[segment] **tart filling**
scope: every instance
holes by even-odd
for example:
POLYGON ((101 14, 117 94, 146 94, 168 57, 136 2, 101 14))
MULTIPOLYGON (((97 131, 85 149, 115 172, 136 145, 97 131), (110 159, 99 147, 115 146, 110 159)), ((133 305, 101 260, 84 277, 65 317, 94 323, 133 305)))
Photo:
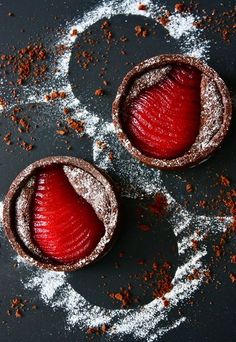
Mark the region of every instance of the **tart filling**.
POLYGON ((109 182, 99 171, 90 164, 77 158, 61 157, 51 157, 39 161, 26 168, 13 182, 6 197, 4 205, 4 224, 7 235, 14 248, 23 256, 37 265, 46 268, 51 268, 57 270, 73 270, 84 266, 94 261, 106 252, 114 235, 117 223, 118 207, 115 195, 109 182))
POLYGON ((137 66, 127 74, 118 90, 117 96, 113 104, 113 120, 119 137, 131 154, 145 163, 162 168, 177 168, 189 165, 195 165, 208 157, 221 142, 228 129, 231 117, 231 103, 229 93, 223 81, 214 70, 196 58, 177 55, 163 55, 145 61, 137 66))

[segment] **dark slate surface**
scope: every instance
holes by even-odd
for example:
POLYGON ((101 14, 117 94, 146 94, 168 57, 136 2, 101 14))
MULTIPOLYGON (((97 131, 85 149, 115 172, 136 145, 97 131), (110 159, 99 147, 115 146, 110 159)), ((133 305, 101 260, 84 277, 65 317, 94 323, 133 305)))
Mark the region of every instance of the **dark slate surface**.
MULTIPOLYGON (((36 291, 30 292, 23 289, 20 279, 24 279, 24 268, 14 270, 13 261, 14 253, 6 240, 2 239, 0 251, 0 342, 25 341, 86 341, 85 332, 77 328, 70 332, 64 331, 64 314, 61 310, 54 311, 40 301, 36 291), (33 312, 26 312, 21 320, 5 316, 10 302, 17 294, 38 305, 39 309, 33 312)), ((157 237, 153 231, 145 236, 137 231, 135 211, 140 201, 124 199, 121 204, 125 218, 129 215, 129 221, 123 218, 123 231, 116 245, 110 254, 102 261, 85 270, 70 275, 70 283, 91 302, 109 307, 111 303, 99 286, 101 281, 100 276, 106 266, 106 273, 112 275, 108 282, 108 290, 114 290, 114 285, 118 286, 128 282, 129 271, 135 268, 137 258, 147 257, 150 261, 158 249, 163 258, 169 258, 173 264, 173 273, 178 265, 178 258, 175 249, 176 242, 171 229, 163 219, 160 223, 157 237), (129 257, 118 272, 113 266, 117 259, 117 254, 122 250, 128 250, 129 257), (142 247, 148 245, 148 249, 142 247)), ((236 340, 235 315, 236 298, 235 287, 230 281, 224 268, 235 272, 235 266, 229 264, 227 254, 214 268, 215 277, 222 283, 217 290, 215 282, 198 290, 194 295, 194 304, 180 308, 190 320, 162 338, 164 342, 184 341, 223 341, 230 342, 236 340)), ((50 33, 44 27, 56 29, 94 5, 98 1, 57 0, 53 1, 3 0, 0 5, 0 48, 1 53, 7 52, 8 46, 15 45, 19 48, 25 46, 30 41, 38 40, 38 34, 47 47, 50 33), (15 13, 15 17, 8 17, 8 11, 15 13), (20 32, 23 27, 25 32, 20 32)), ((189 209, 199 214, 215 215, 214 210, 208 211, 197 208, 195 204, 197 199, 202 199, 202 195, 207 193, 211 198, 215 195, 209 185, 209 180, 222 173, 226 174, 235 182, 236 157, 235 152, 235 119, 230 133, 222 147, 209 161, 195 168, 178 172, 163 172, 162 176, 169 191, 181 204, 186 198, 184 187, 186 181, 195 183, 196 192, 189 204, 189 209)), ((78 147, 78 139, 74 134, 69 138, 73 148, 69 153, 65 146, 55 139, 55 125, 50 128, 41 126, 34 135, 42 141, 32 153, 6 153, 4 143, 0 147, 0 194, 3 198, 11 182, 18 172, 31 162, 45 156, 63 154, 76 155, 91 161, 91 142, 84 138, 78 147)), ((89 107, 95 109, 105 116, 110 113, 110 107, 118 85, 131 65, 125 66, 116 55, 118 47, 114 47, 111 51, 107 74, 112 73, 110 91, 102 102, 97 98, 87 101, 86 93, 92 92, 101 84, 95 72, 88 72, 83 82, 77 82, 82 75, 75 65, 73 54, 70 66, 70 79, 75 88, 74 92, 82 98, 89 107)), ((165 44, 164 29, 158 25, 156 29, 158 38, 147 38, 143 47, 133 33, 133 26, 146 22, 150 24, 152 20, 130 16, 127 23, 122 15, 112 19, 113 32, 122 33, 130 37, 130 42, 127 46, 129 60, 135 63, 153 55, 168 52, 178 52, 178 47, 175 41, 165 44), (154 39, 158 43, 153 45, 154 39)), ((207 36, 217 42, 211 47, 209 64, 217 70, 225 80, 233 94, 235 90, 235 39, 229 45, 213 33, 207 32, 207 36)), ((0 119, 0 130, 2 135, 8 129, 9 121, 0 119)), ((207 1, 200 1, 201 5, 206 8, 213 6, 207 1)), ((227 251, 235 249, 235 240, 227 246, 227 251)), ((144 303, 150 300, 151 292, 141 299, 144 303)), ((46 110, 43 105, 36 108, 36 112, 41 113, 46 110)), ((231 6, 231 1, 223 1, 223 6, 231 6)), ((168 0, 168 7, 173 8, 174 2, 168 0)), ((122 341, 132 341, 132 337, 126 337, 122 341)), ((94 30, 95 36, 99 26, 95 25, 94 30)), ((219 1, 214 6, 222 6, 219 1)), ((97 338, 105 341, 106 337, 97 338)), ((56 31, 51 30, 51 36, 56 31)))

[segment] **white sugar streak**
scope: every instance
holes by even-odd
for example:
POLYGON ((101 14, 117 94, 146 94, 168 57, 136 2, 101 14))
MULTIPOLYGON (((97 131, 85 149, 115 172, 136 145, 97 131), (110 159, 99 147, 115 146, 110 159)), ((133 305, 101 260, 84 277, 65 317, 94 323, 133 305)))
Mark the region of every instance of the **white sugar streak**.
MULTIPOLYGON (((63 37, 58 37, 57 45, 65 45, 69 48, 58 60, 58 71, 41 90, 32 88, 25 89, 25 97, 21 104, 27 104, 33 102, 45 102, 44 97, 36 94, 45 94, 56 89, 64 90, 68 96, 58 104, 58 112, 62 111, 62 107, 69 107, 76 111, 76 117, 86 121, 86 133, 93 139, 93 157, 96 164, 110 172, 115 172, 120 183, 122 195, 134 198, 149 196, 161 191, 166 194, 172 216, 170 222, 176 237, 182 262, 176 272, 173 282, 173 288, 165 297, 170 300, 170 307, 164 308, 163 303, 159 298, 140 308, 124 310, 110 310, 92 305, 71 287, 67 280, 66 274, 39 270, 33 271, 18 258, 28 274, 27 278, 21 279, 26 288, 38 291, 40 298, 53 308, 64 310, 66 319, 65 328, 70 329, 77 326, 81 329, 108 323, 111 327, 107 335, 121 337, 127 334, 133 334, 133 338, 155 341, 164 334, 186 321, 186 317, 179 317, 172 321, 169 317, 169 312, 190 297, 200 286, 202 278, 191 281, 186 280, 187 275, 191 274, 194 269, 205 269, 201 259, 207 252, 200 237, 198 237, 200 248, 196 253, 190 247, 192 239, 197 237, 194 231, 196 227, 205 231, 224 231, 229 218, 223 224, 220 218, 199 216, 193 215, 179 205, 168 192, 162 182, 160 171, 145 167, 133 159, 123 160, 121 154, 123 150, 115 137, 113 125, 109 122, 104 121, 100 116, 88 111, 73 94, 68 78, 68 71, 72 48, 75 38, 69 33, 76 28, 81 33, 95 23, 105 17, 109 18, 118 14, 131 15, 141 15, 155 19, 159 15, 163 14, 164 9, 158 4, 154 4, 150 1, 144 1, 149 6, 149 11, 138 11, 137 6, 137 1, 128 0, 124 1, 105 1, 100 5, 80 18, 68 24, 66 28, 67 32, 63 37), (104 151, 99 150, 96 144, 97 139, 103 141, 116 152, 116 157, 112 162, 108 157, 109 148, 104 151)), ((209 41, 203 39, 201 30, 192 25, 199 18, 191 14, 182 15, 175 12, 170 18, 170 22, 166 27, 168 34, 180 44, 177 52, 207 59, 210 46, 209 41)), ((1 215, 2 213, 2 203, 0 203, 1 215)))
POLYGON ((180 42, 180 49, 183 54, 200 58, 208 59, 208 55, 210 48, 210 41, 206 39, 202 38, 202 29, 197 28, 194 24, 200 18, 193 14, 185 14, 175 13, 169 17, 169 22, 167 25, 167 29, 169 32, 170 36, 180 42))

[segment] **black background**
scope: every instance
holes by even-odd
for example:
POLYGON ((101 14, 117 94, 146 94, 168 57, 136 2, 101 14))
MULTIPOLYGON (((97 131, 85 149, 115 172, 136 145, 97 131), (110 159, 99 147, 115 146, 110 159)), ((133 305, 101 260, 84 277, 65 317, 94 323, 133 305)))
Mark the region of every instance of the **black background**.
MULTIPOLYGON (((23 277, 24 268, 14 270, 12 258, 14 254, 6 241, 2 240, 0 251, 0 341, 86 341, 86 334, 77 327, 70 333, 64 331, 64 314, 61 310, 54 311, 39 301, 36 291, 32 292, 25 291, 20 281, 23 277), (7 317, 6 312, 10 304, 10 300, 18 295, 36 305, 40 308, 32 312, 26 311, 23 318, 7 317)), ((236 306, 235 284, 231 284, 226 269, 235 272, 229 262, 228 253, 214 267, 215 281, 208 286, 204 286, 194 294, 194 305, 186 305, 181 308, 189 321, 163 337, 161 341, 236 341, 235 321, 236 317, 236 306), (216 280, 222 283, 216 290, 216 280)), ((129 271, 135 263, 131 261, 146 256, 144 252, 140 255, 143 245, 153 243, 147 251, 148 257, 152 258, 155 254, 153 246, 158 246, 157 250, 173 261, 173 273, 178 264, 177 254, 173 250, 175 240, 170 228, 165 222, 160 222, 158 238, 153 232, 147 237, 138 232, 136 242, 128 249, 129 241, 137 234, 135 212, 138 201, 122 200, 121 204, 124 211, 124 217, 129 215, 129 221, 123 220, 123 232, 111 254, 102 261, 83 271, 77 272, 70 276, 71 283, 80 293, 93 302, 107 306, 112 304, 101 292, 99 286, 95 290, 92 284, 99 280, 105 266, 107 274, 112 274, 115 282, 127 283, 129 271), (118 273, 113 266, 120 250, 128 250, 128 266, 122 266, 118 273)), ((0 12, 0 45, 1 53, 7 53, 8 47, 14 45, 18 48, 24 47, 30 41, 40 40, 47 46, 49 41, 66 22, 94 6, 97 1, 31 1, 27 0, 15 1, 1 1, 0 12), (13 12, 16 16, 8 17, 7 12, 13 12), (23 27, 26 32, 20 32, 23 27)), ((163 172, 162 176, 168 189, 181 204, 186 198, 185 186, 186 181, 193 182, 196 190, 188 205, 190 210, 199 214, 214 215, 214 210, 203 210, 195 205, 197 199, 202 199, 203 194, 213 197, 214 193, 209 186, 210 180, 216 179, 219 174, 223 173, 230 177, 233 183, 236 181, 235 174, 236 165, 235 148, 235 122, 233 122, 230 133, 222 147, 209 161, 195 168, 178 172, 163 172)), ((78 137, 72 134, 69 139, 73 149, 68 152, 65 146, 55 135, 56 118, 51 124, 38 129, 35 133, 37 146, 31 153, 15 151, 11 153, 7 152, 4 143, 0 147, 0 195, 4 196, 11 182, 19 171, 31 162, 45 156, 63 154, 79 156, 92 161, 90 140, 82 139, 78 145, 78 137)), ((84 96, 88 93, 92 93, 101 84, 94 71, 88 72, 81 83, 82 71, 76 67, 72 56, 70 67, 70 80, 76 87, 74 91, 89 106, 105 116, 110 114, 110 107, 118 85, 126 72, 131 68, 130 64, 125 66, 116 55, 116 46, 110 53, 110 61, 117 61, 107 66, 107 74, 111 85, 104 99, 84 96)), ((179 47, 174 40, 166 44, 165 30, 159 25, 156 29, 158 38, 154 37, 147 38, 144 49, 141 41, 134 36, 133 29, 136 24, 152 24, 152 20, 136 17, 128 18, 128 24, 123 21, 127 18, 120 16, 111 20, 113 32, 119 36, 122 31, 131 39, 127 46, 128 60, 136 63, 151 56, 167 52, 179 52, 179 47)), ((217 34, 206 31, 205 36, 212 40, 209 64, 218 71, 229 87, 233 95, 235 91, 235 38, 228 44, 217 34)), ((233 1, 215 2, 201 1, 199 6, 208 9, 219 7, 232 7, 233 1)), ((2 135, 6 133, 9 123, 3 117, 0 121, 0 131, 2 135)), ((167 7, 173 10, 175 2, 167 1, 167 7)), ((235 248, 234 241, 228 244, 228 250, 235 248)), ((41 113, 48 110, 43 106, 36 109, 41 113)), ((94 31, 96 36, 99 26, 95 25, 94 31)), ((132 341, 132 337, 128 337, 123 341, 132 341)), ((114 291, 114 282, 109 288, 114 291)), ((124 158, 130 158, 124 151, 124 158)), ((117 182, 116 175, 110 174, 117 182)), ((144 302, 150 299, 147 294, 144 302)), ((106 336, 97 339, 106 340, 106 336)), ((102 46, 96 47, 101 50, 102 46)))

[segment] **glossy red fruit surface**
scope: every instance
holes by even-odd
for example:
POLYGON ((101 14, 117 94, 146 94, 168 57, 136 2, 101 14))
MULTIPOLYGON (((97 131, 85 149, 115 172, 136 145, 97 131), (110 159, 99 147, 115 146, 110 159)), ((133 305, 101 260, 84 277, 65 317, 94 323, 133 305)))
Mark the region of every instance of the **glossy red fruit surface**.
POLYGON ((94 210, 90 204, 77 194, 68 179, 61 166, 49 166, 40 170, 36 175, 35 190, 35 194, 32 203, 31 226, 32 236, 36 244, 45 256, 62 263, 67 263, 74 262, 91 254, 106 231, 103 224, 98 218, 94 210))
POLYGON ((191 146, 194 143, 199 131, 201 106, 200 101, 200 89, 201 75, 200 71, 193 67, 185 65, 177 65, 172 68, 163 81, 161 81, 156 85, 145 89, 129 103, 124 114, 124 123, 127 134, 133 145, 146 155, 154 158, 165 159, 172 159, 183 155, 191 146))

